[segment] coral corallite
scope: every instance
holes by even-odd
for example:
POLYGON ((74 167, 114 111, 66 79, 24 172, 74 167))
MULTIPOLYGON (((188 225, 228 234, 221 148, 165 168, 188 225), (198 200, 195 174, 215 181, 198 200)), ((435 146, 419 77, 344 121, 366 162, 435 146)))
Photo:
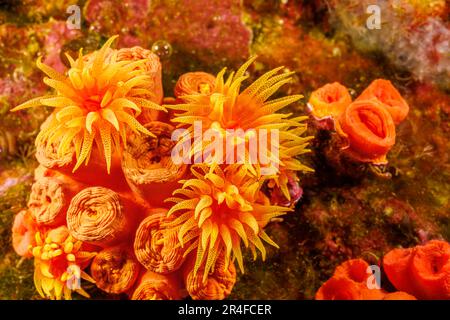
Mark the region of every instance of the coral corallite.
POLYGON ((75 60, 68 56, 71 67, 67 72, 68 76, 62 74, 42 63, 40 57, 37 61, 37 65, 48 77, 44 78, 44 82, 56 91, 55 94, 35 98, 24 103, 13 109, 15 111, 41 105, 53 107, 55 116, 45 130, 41 131, 37 138, 36 142, 47 140, 47 145, 51 145, 50 141, 58 145, 57 151, 60 156, 66 154, 68 149, 75 147, 77 161, 74 172, 84 161, 88 162, 94 142, 105 157, 108 171, 110 170, 112 153, 117 149, 121 150, 126 140, 126 128, 145 134, 152 134, 135 119, 144 108, 162 110, 161 106, 145 98, 153 93, 148 91, 149 83, 152 79, 146 72, 145 65, 145 59, 134 61, 127 60, 119 61, 117 51, 109 48, 117 36, 108 39, 101 49, 85 56, 80 52, 79 57, 75 60))
POLYGON ((381 79, 376 79, 365 89, 357 99, 360 100, 375 99, 382 103, 391 115, 393 119, 395 124, 397 125, 405 119, 409 111, 409 107, 407 103, 398 91, 392 84, 389 80, 381 79))
POLYGON ((193 272, 197 273, 201 266, 204 272, 202 281, 206 281, 208 274, 213 268, 220 253, 224 252, 225 266, 232 262, 232 258, 236 258, 239 267, 243 272, 243 259, 241 249, 241 243, 252 250, 255 259, 257 254, 256 249, 260 250, 263 260, 267 252, 261 239, 273 246, 277 246, 262 229, 271 218, 283 215, 292 209, 283 207, 266 205, 259 202, 261 182, 249 177, 244 166, 231 165, 222 170, 219 166, 211 167, 203 165, 195 165, 190 169, 195 178, 183 181, 183 187, 177 190, 173 194, 182 196, 167 199, 176 203, 169 211, 169 215, 176 214, 176 219, 166 225, 167 232, 177 231, 180 245, 187 246, 185 255, 196 249, 196 259, 193 272))
POLYGON ((97 253, 84 250, 84 243, 71 237, 65 225, 51 230, 44 234, 40 232, 36 232, 36 245, 30 248, 35 262, 34 282, 37 290, 41 296, 58 300, 62 298, 71 299, 71 292, 75 291, 83 296, 90 297, 77 283, 71 283, 72 280, 81 278, 93 282, 95 282, 89 275, 82 270, 97 253))
POLYGON ((318 119, 322 119, 328 117, 337 117, 344 112, 346 108, 352 101, 351 97, 346 87, 337 82, 327 84, 311 93, 308 105, 309 108, 314 117, 318 119))
POLYGON ((362 162, 368 162, 376 164, 386 164, 386 155, 395 143, 396 134, 394 121, 388 111, 376 100, 372 99, 370 100, 358 100, 349 105, 336 122, 336 131, 348 144, 344 151, 352 158, 362 162))

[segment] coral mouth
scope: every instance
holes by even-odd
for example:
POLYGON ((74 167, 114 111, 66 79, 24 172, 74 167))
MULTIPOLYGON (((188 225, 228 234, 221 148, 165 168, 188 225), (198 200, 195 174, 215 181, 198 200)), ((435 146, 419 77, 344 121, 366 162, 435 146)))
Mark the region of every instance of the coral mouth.
POLYGON ((379 115, 369 110, 361 110, 359 117, 362 123, 364 123, 371 132, 377 136, 383 139, 386 137, 386 132, 385 132, 382 120, 379 116, 379 115))

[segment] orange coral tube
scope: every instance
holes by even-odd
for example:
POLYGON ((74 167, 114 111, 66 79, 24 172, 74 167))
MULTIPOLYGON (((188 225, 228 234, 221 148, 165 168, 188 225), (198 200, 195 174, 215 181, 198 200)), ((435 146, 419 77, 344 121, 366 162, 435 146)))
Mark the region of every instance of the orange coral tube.
POLYGON ((316 293, 315 299, 318 300, 362 300, 362 294, 360 285, 351 280, 346 278, 341 278, 333 277, 323 284, 316 293))
POLYGON ((383 268, 389 280, 394 286, 398 290, 406 292, 411 293, 415 292, 414 284, 412 283, 410 273, 410 266, 415 253, 414 247, 409 249, 394 249, 390 251, 384 256, 383 261, 383 268))
POLYGON ((152 209, 149 213, 148 217, 143 220, 136 231, 136 237, 134 243, 134 251, 139 262, 146 268, 151 271, 163 274, 169 273, 179 269, 185 259, 183 255, 185 250, 179 244, 176 232, 172 234, 163 233, 163 229, 162 224, 172 222, 175 216, 167 217, 167 209, 152 209))
POLYGON ((116 246, 107 248, 99 252, 93 260, 90 268, 92 277, 96 282, 97 287, 109 293, 116 294, 128 291, 135 284, 140 272, 140 266, 131 249, 126 246, 116 246))
POLYGON ((358 161, 365 162, 370 162, 376 164, 382 164, 387 162, 386 155, 391 148, 395 143, 395 126, 391 116, 381 104, 375 100, 362 100, 351 103, 336 123, 336 129, 339 134, 347 140, 349 146, 344 150, 349 156, 358 161))
POLYGON ((42 177, 35 182, 32 187, 28 206, 33 217, 39 225, 51 226, 54 227, 65 223, 66 219, 66 212, 69 206, 71 200, 75 194, 85 187, 85 186, 73 180, 66 176, 60 174, 58 177, 42 177))
POLYGON ((417 300, 415 297, 407 293, 400 291, 397 292, 389 293, 384 296, 383 300, 417 300))
MULTIPOLYGON (((108 174, 104 156, 100 150, 96 147, 92 149, 88 165, 82 165, 73 173, 73 169, 76 163, 74 147, 68 148, 67 152, 63 154, 58 154, 58 149, 59 141, 52 141, 49 146, 49 141, 36 139, 36 157, 39 163, 46 168, 54 170, 64 175, 70 176, 73 179, 82 183, 90 185, 100 185, 105 187, 112 188, 117 191, 128 191, 129 189, 126 183, 124 175, 121 168, 121 159, 117 152, 112 154, 111 165, 111 173, 108 174)), ((41 127, 41 130, 50 124, 55 114, 51 114, 41 127)))
MULTIPOLYGON (((117 61, 135 61, 144 59, 145 61, 143 68, 151 78, 149 82, 150 86, 146 88, 150 93, 142 96, 158 104, 162 103, 163 97, 163 92, 161 70, 161 64, 158 56, 149 50, 137 46, 130 48, 122 48, 117 51, 117 61)), ((144 109, 138 119, 139 121, 144 123, 159 119, 161 112, 153 109, 144 109)))
POLYGON ((34 245, 35 241, 34 237, 37 227, 35 221, 33 220, 30 212, 26 210, 21 210, 15 217, 12 229, 12 240, 14 251, 19 255, 24 257, 31 258, 32 256, 31 252, 29 251, 29 247, 34 245))
POLYGON ((135 289, 131 296, 131 300, 180 300, 183 298, 183 294, 180 281, 177 276, 178 275, 172 274, 164 275, 156 273, 149 271, 142 275, 140 280, 138 280, 138 284, 135 289))
MULTIPOLYGON (((73 163, 75 150, 74 147, 70 148, 66 153, 58 155, 58 148, 57 141, 50 142, 48 141, 40 141, 36 140, 36 158, 40 164, 47 168, 52 168, 56 170, 60 168, 64 168, 71 165, 73 166, 75 163, 74 161, 73 163)), ((52 122, 55 118, 55 113, 52 113, 44 122, 41 126, 41 131, 45 129, 50 126, 52 122)))
POLYGON ((328 117, 337 117, 342 114, 347 107, 352 101, 351 97, 346 87, 337 82, 332 83, 324 85, 324 86, 312 92, 309 100, 308 105, 309 110, 314 117, 319 120, 328 117))
POLYGON ((416 252, 412 260, 411 267, 412 278, 410 281, 414 282, 417 291, 411 293, 419 299, 450 299, 450 245, 448 242, 435 240, 429 242, 425 245, 416 247, 416 252))
POLYGON ((200 267, 197 273, 194 273, 195 255, 191 256, 183 267, 183 277, 187 291, 193 300, 223 300, 230 294, 236 281, 236 271, 234 263, 230 262, 228 266, 225 265, 224 255, 222 253, 217 259, 213 270, 207 277, 206 281, 203 281, 203 275, 204 271, 202 267, 200 267))
POLYGON ((189 72, 180 76, 175 86, 174 91, 175 97, 181 100, 183 100, 182 96, 186 95, 199 94, 208 94, 212 92, 214 88, 215 84, 215 76, 211 74, 203 72, 189 72))
POLYGON ((316 300, 382 300, 386 294, 383 290, 374 288, 370 289, 367 285, 367 280, 369 276, 367 269, 369 266, 367 262, 361 259, 353 259, 344 262, 336 268, 333 277, 323 284, 316 294, 316 300))
POLYGON ((406 101, 402 97, 396 88, 392 84, 389 80, 377 79, 372 82, 361 94, 356 100, 357 101, 370 99, 374 98, 381 102, 385 107, 391 115, 393 119, 395 124, 398 124, 405 119, 409 111, 409 107, 406 101))
POLYGON ((125 239, 134 233, 138 219, 142 212, 140 207, 125 197, 109 189, 101 187, 91 187, 83 190, 76 195, 72 200, 67 212, 67 226, 73 236, 82 241, 103 247, 109 246, 117 243, 125 239))
POLYGON ((182 178, 188 168, 185 164, 177 165, 172 162, 171 152, 175 142, 171 140, 171 134, 174 128, 170 124, 154 121, 145 125, 156 137, 132 134, 127 141, 127 145, 123 153, 122 167, 128 183, 132 190, 139 195, 154 207, 168 206, 163 200, 171 196, 172 192, 179 187, 178 181, 182 178))
POLYGON ((365 283, 368 277, 367 268, 369 266, 367 262, 362 259, 353 259, 344 262, 336 268, 334 273, 334 277, 344 277, 359 283, 365 283))

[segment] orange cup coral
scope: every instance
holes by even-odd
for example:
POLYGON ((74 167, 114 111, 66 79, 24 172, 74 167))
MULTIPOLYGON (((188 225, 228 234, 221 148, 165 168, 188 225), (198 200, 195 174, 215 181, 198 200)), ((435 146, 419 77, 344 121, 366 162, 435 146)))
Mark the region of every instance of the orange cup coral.
POLYGON ((174 91, 175 97, 179 99, 183 100, 183 96, 195 94, 201 94, 208 95, 214 91, 215 80, 215 76, 211 74, 204 72, 189 72, 180 76, 175 86, 174 91))
POLYGON ((64 224, 66 220, 66 213, 73 196, 83 189, 85 186, 73 180, 66 176, 60 175, 57 177, 43 177, 39 179, 33 184, 28 205, 33 217, 39 225, 51 226, 55 227, 64 224))
POLYGON ((367 279, 371 273, 367 272, 369 266, 367 262, 361 259, 355 259, 346 261, 336 268, 332 278, 323 284, 316 294, 316 300, 381 300, 385 295, 383 290, 375 288, 369 288, 367 284, 367 279))
POLYGON ((349 279, 345 278, 337 278, 333 277, 323 284, 316 293, 315 298, 317 300, 362 300, 362 293, 361 286, 353 281, 349 279))
POLYGON ((213 268, 221 252, 225 253, 224 258, 226 267, 232 262, 232 258, 236 258, 239 266, 243 272, 243 259, 241 249, 242 243, 251 249, 256 259, 256 248, 260 251, 264 260, 266 255, 266 251, 262 240, 273 246, 277 246, 262 229, 271 218, 283 215, 292 210, 284 207, 265 205, 257 202, 262 182, 248 177, 245 166, 231 165, 222 170, 219 166, 211 167, 199 164, 191 166, 191 173, 195 178, 183 181, 183 187, 175 191, 174 195, 182 196, 167 199, 176 203, 169 211, 168 215, 176 214, 176 219, 167 225, 167 232, 177 231, 179 241, 182 246, 187 246, 186 254, 194 250, 196 259, 193 271, 196 275, 203 264, 203 281, 206 281, 208 274, 213 268))
POLYGON ((170 233, 165 233, 163 225, 173 223, 174 216, 167 217, 167 209, 151 209, 147 217, 142 221, 137 230, 134 242, 134 251, 139 262, 147 269, 154 272, 165 274, 172 272, 180 268, 185 259, 184 253, 185 249, 180 246, 176 232, 170 233))
POLYGON ((95 281, 97 287, 109 293, 117 294, 127 292, 135 283, 139 275, 141 267, 134 255, 132 250, 126 246, 121 245, 121 246, 110 247, 103 250, 98 253, 93 260, 90 268, 92 277, 95 281))
POLYGON ((352 101, 351 97, 346 87, 337 82, 327 84, 320 88, 312 92, 309 100, 308 105, 309 110, 316 120, 321 120, 328 117, 335 118, 339 117, 343 113, 347 107, 352 101))
POLYGON ((397 292, 389 293, 384 296, 383 300, 417 300, 416 297, 413 296, 407 293, 400 291, 397 292))
POLYGON ((184 294, 181 288, 181 283, 177 276, 172 274, 164 275, 156 273, 148 271, 142 275, 140 279, 138 279, 138 283, 134 291, 131 296, 131 300, 179 300, 183 298, 184 294))
POLYGON ((118 52, 110 49, 110 45, 118 36, 114 36, 107 40, 101 49, 88 56, 83 56, 81 52, 76 61, 67 55, 71 66, 68 72, 68 77, 42 63, 40 57, 37 61, 37 65, 47 76, 43 81, 57 92, 55 94, 32 99, 16 107, 13 111, 44 105, 55 108, 55 115, 50 121, 45 129, 41 130, 36 140, 38 146, 43 139, 58 142, 57 155, 66 155, 71 148, 75 148, 77 161, 73 169, 74 172, 84 161, 88 162, 94 142, 103 153, 106 163, 107 172, 110 172, 112 155, 115 149, 121 150, 126 140, 126 128, 145 134, 152 135, 136 119, 143 109, 148 108, 158 110, 165 110, 161 106, 149 100, 145 99, 145 95, 150 93, 148 89, 151 78, 145 71, 145 59, 136 61, 118 61, 118 52))
POLYGON ((410 269, 415 250, 413 247, 408 249, 394 249, 390 251, 384 256, 383 261, 383 265, 384 271, 387 275, 392 284, 399 290, 411 293, 415 292, 415 286, 411 280, 410 269))
POLYGON ((169 197, 178 186, 178 181, 183 178, 187 170, 187 164, 175 164, 172 159, 171 152, 175 142, 171 140, 171 134, 175 128, 169 124, 157 121, 152 121, 143 126, 152 132, 155 136, 146 136, 135 134, 130 134, 122 157, 122 169, 130 188, 144 199, 151 205, 155 207, 165 206, 164 200, 169 197))
POLYGON ((76 280, 82 278, 96 283, 97 287, 109 293, 125 293, 133 299, 181 299, 188 294, 194 299, 224 299, 231 291, 236 281, 236 262, 243 273, 243 247, 248 248, 256 260, 259 251, 264 261, 266 255, 265 243, 278 247, 263 229, 272 219, 284 215, 293 209, 275 205, 269 189, 279 191, 279 202, 292 206, 301 195, 298 172, 313 171, 300 162, 299 156, 308 152, 307 145, 311 137, 304 137, 307 117, 297 117, 278 111, 301 99, 301 94, 269 100, 283 86, 291 81, 292 72, 280 73, 282 66, 264 74, 242 91, 241 84, 247 79, 246 70, 256 59, 251 59, 225 79, 225 68, 216 77, 203 72, 188 73, 181 76, 175 89, 175 98, 165 100, 174 112, 161 117, 162 106, 161 65, 157 57, 148 50, 138 47, 116 50, 109 48, 116 37, 111 37, 99 50, 87 55, 80 53, 76 61, 69 56, 70 67, 67 74, 62 74, 37 60, 37 66, 48 76, 43 81, 54 90, 54 94, 36 98, 16 107, 14 111, 42 105, 55 108, 43 125, 36 140, 36 156, 41 166, 35 170, 35 182, 28 212, 18 214, 14 227, 14 245, 19 254, 27 255, 23 248, 30 246, 35 263, 35 284, 41 296, 53 299, 71 298, 72 290, 88 296, 76 280), (180 163, 174 161, 173 149, 187 140, 195 143, 187 149, 188 160, 195 158, 199 149, 209 160, 215 152, 210 150, 212 141, 190 137, 199 121, 204 137, 210 130, 224 140, 222 162, 180 163), (258 159, 250 161, 251 145, 258 147, 258 159), (189 133, 176 141, 171 141, 177 129, 189 133), (83 271, 92 260, 90 276, 83 271), (36 233, 34 217, 40 229, 36 233))
POLYGON ((411 269, 412 277, 418 292, 414 295, 423 299, 450 299, 450 243, 443 241, 431 241, 423 246, 418 246, 411 264, 411 269))
MULTIPOLYGON (((192 138, 190 134, 194 131, 196 125, 201 122, 201 133, 213 134, 223 141, 227 140, 227 148, 234 152, 225 152, 221 155, 217 155, 210 161, 221 164, 243 162, 247 167, 249 174, 257 175, 258 167, 263 164, 261 159, 252 159, 250 154, 251 142, 254 137, 259 137, 261 133, 266 136, 273 132, 279 132, 280 142, 276 147, 280 156, 275 156, 271 151, 276 143, 267 137, 267 142, 265 158, 270 159, 264 165, 268 167, 272 165, 279 165, 280 169, 299 171, 311 170, 301 163, 296 157, 308 151, 305 147, 310 138, 300 136, 307 130, 303 122, 308 117, 293 117, 288 113, 278 113, 278 111, 299 100, 303 96, 295 95, 269 100, 282 86, 288 84, 291 80, 292 72, 278 74, 284 67, 276 68, 264 74, 242 91, 241 84, 249 77, 245 75, 247 68, 257 59, 253 56, 235 72, 233 72, 225 79, 226 68, 222 69, 217 75, 210 94, 193 94, 183 97, 184 104, 166 105, 167 109, 172 109, 177 112, 171 121, 186 129, 189 134, 182 135, 178 142, 179 147, 192 138), (231 136, 230 129, 234 132, 243 132, 242 136, 231 136), (227 156, 240 159, 229 160, 227 156)), ((189 150, 196 159, 203 151, 203 160, 210 155, 206 150, 215 144, 207 139, 195 139, 189 150)))
POLYGON ((336 129, 339 135, 345 139, 348 145, 345 149, 346 154, 357 161, 374 163, 375 164, 383 164, 387 162, 386 155, 395 143, 395 125, 389 113, 378 101, 374 100, 361 100, 353 102, 339 118, 336 124, 336 129))
POLYGON ((109 189, 101 187, 89 187, 79 192, 72 200, 67 212, 67 225, 72 235, 78 239, 91 244, 102 247, 106 247, 117 243, 124 240, 129 237, 131 232, 135 229, 136 221, 141 213, 141 208, 123 196, 109 189))
POLYGON ((443 241, 433 240, 424 245, 409 249, 395 249, 386 254, 383 260, 384 269, 391 283, 398 289, 406 292, 420 299, 450 299, 450 243, 443 241))
POLYGON ((35 242, 35 234, 37 230, 36 223, 32 217, 31 213, 27 210, 22 210, 15 216, 13 225, 12 230, 12 239, 13 247, 16 253, 20 256, 30 258, 33 256, 29 250, 29 246, 34 246, 35 242))
POLYGON ((63 297, 70 300, 72 291, 74 291, 86 297, 90 297, 80 286, 79 282, 82 278, 95 284, 95 281, 83 270, 96 253, 86 248, 82 242, 73 238, 64 225, 42 234, 38 231, 35 235, 36 245, 31 248, 35 263, 34 282, 37 290, 42 297, 59 300, 63 297))
POLYGON ((380 288, 369 288, 368 284, 367 284, 371 271, 367 262, 361 259, 352 259, 344 262, 336 268, 332 278, 327 281, 320 287, 315 296, 316 300, 416 300, 415 297, 405 292, 400 291, 389 293, 380 288))
POLYGON ((223 300, 230 294, 236 281, 236 269, 233 263, 226 264, 224 257, 224 254, 220 254, 216 262, 213 270, 208 274, 206 282, 203 279, 203 271, 201 268, 198 273, 195 273, 193 267, 195 263, 195 257, 193 256, 189 258, 186 264, 183 268, 183 279, 187 290, 192 299, 197 300, 223 300))
MULTIPOLYGON (((161 71, 162 73, 159 57, 150 50, 145 49, 141 47, 136 46, 132 48, 122 48, 117 51, 117 61, 144 61, 144 64, 137 66, 136 69, 142 69, 150 78, 145 89, 146 91, 142 90, 142 97, 151 101, 157 104, 161 104, 163 97, 163 91, 161 77, 162 79, 161 71)), ((144 108, 138 118, 141 123, 145 123, 149 121, 156 120, 159 118, 160 110, 154 109, 144 108)))
POLYGON ((389 80, 381 79, 377 79, 372 82, 360 95, 356 100, 358 101, 362 100, 375 99, 382 103, 391 115, 396 125, 403 121, 406 117, 409 111, 409 107, 407 103, 398 91, 392 84, 389 80))

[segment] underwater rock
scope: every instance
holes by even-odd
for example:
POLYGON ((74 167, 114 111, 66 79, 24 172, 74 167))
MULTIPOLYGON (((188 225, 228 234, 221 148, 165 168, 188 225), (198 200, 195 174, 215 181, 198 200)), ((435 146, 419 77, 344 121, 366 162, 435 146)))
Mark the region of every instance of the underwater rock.
POLYGON ((281 64, 285 67, 285 71, 295 71, 294 79, 287 88, 286 92, 301 92, 308 93, 328 83, 338 82, 346 86, 356 90, 367 79, 376 78, 381 72, 380 67, 368 59, 346 46, 344 42, 337 40, 332 41, 324 36, 316 35, 296 26, 294 22, 287 18, 279 18, 271 17, 269 21, 263 20, 263 27, 252 46, 253 52, 259 55, 258 59, 265 69, 271 68, 281 64), (364 69, 364 76, 360 73, 364 69))
POLYGON ((450 47, 449 39, 450 33, 450 25, 446 19, 448 14, 448 5, 445 0, 437 0, 432 3, 408 0, 394 1, 385 0, 376 2, 381 12, 381 24, 380 29, 370 29, 366 27, 366 21, 369 16, 366 12, 367 7, 374 3, 367 0, 362 1, 347 0, 343 1, 329 1, 331 12, 331 18, 341 33, 350 36, 356 46, 363 52, 382 52, 393 65, 400 69, 409 70, 415 79, 432 81, 448 89, 450 84, 449 80, 450 70, 450 59, 448 55, 450 47))

